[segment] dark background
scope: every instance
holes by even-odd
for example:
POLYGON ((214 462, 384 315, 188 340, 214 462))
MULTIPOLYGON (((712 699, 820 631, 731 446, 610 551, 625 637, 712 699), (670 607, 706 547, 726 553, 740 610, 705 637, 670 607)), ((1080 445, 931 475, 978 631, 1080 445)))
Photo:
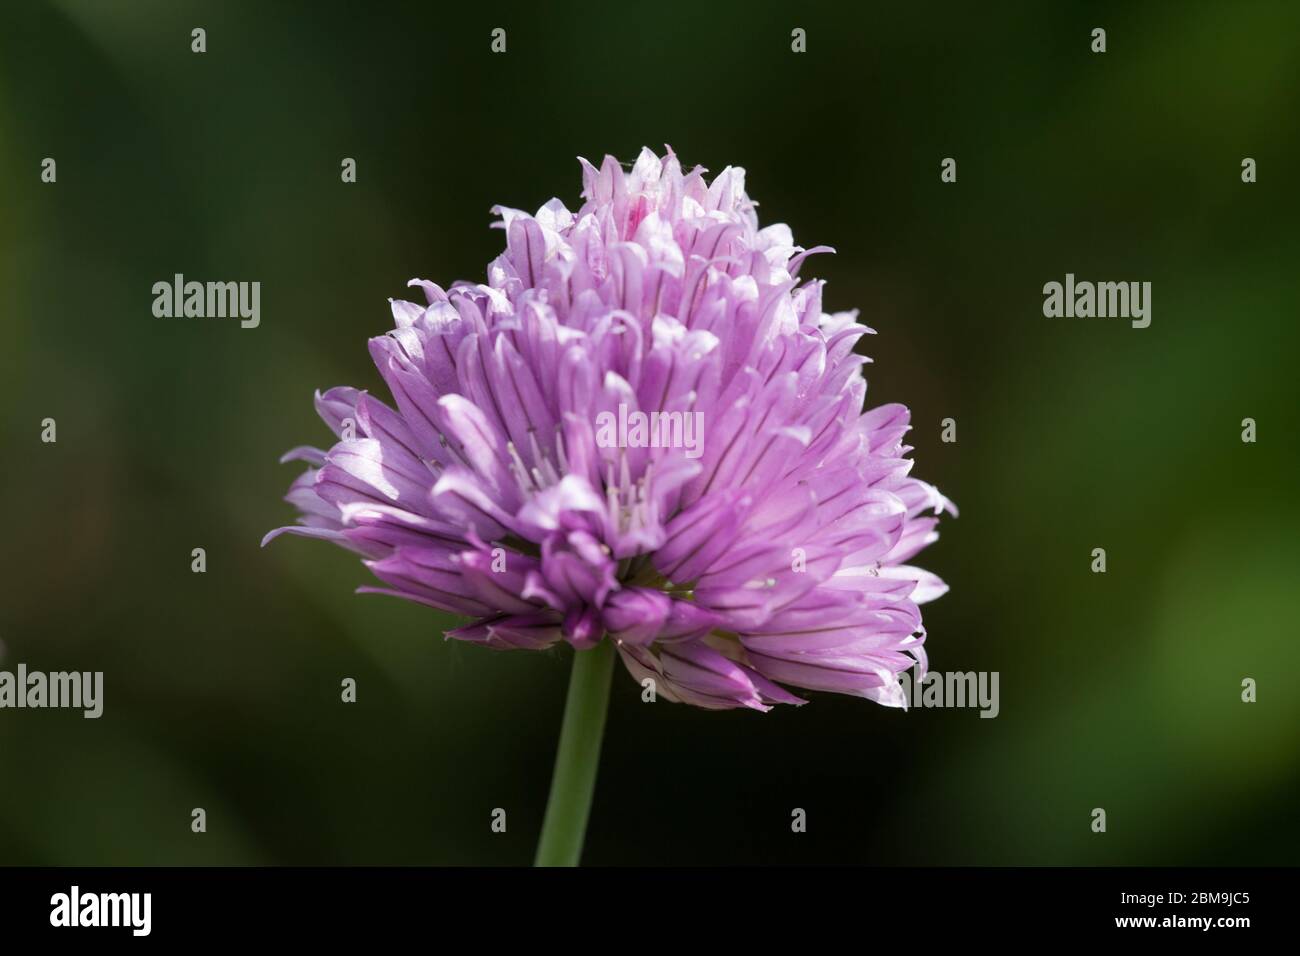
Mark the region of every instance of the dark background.
POLYGON ((974 710, 897 711, 822 693, 803 709, 718 714, 640 701, 638 685, 619 669, 585 858, 588 863, 1257 864, 1300 860, 1300 740, 1296 425, 1300 5, 1278 4, 589 4, 573 5, 113 2, 5 2, 0 23, 0 380, 4 383, 0 608, 1 668, 104 670, 105 713, 0 710, 0 864, 525 863, 531 860, 548 785, 570 654, 496 653, 440 639, 450 620, 412 604, 351 593, 370 576, 347 552, 291 538, 259 551, 262 533, 293 518, 281 496, 300 466, 275 464, 285 448, 327 439, 309 401, 314 387, 381 387, 364 342, 392 326, 385 298, 405 296, 408 277, 479 279, 504 240, 488 227, 494 202, 532 210, 554 195, 577 209, 580 154, 594 161, 671 143, 685 164, 743 165, 764 221, 788 221, 800 243, 837 246, 805 271, 828 279, 827 308, 859 308, 872 328, 869 402, 904 401, 913 410, 916 474, 939 485, 962 509, 920 561, 953 587, 925 613, 933 669, 1000 671, 1002 715, 982 721, 974 710), (153 318, 151 285, 178 272, 195 279, 262 282, 262 324, 153 318), (1042 285, 1069 272, 1083 279, 1153 282, 1153 323, 1042 317, 1042 285), (1092 27, 1108 29, 1108 53, 1089 52, 1092 27), (208 833, 190 833, 190 808, 207 809, 208 833), (208 573, 190 573, 191 548, 207 548, 208 573), (1109 573, 1090 573, 1092 548, 1107 548, 1109 573), (358 680, 359 703, 339 702, 342 678, 358 680), (791 808, 808 810, 808 833, 790 833, 791 808), (958 183, 940 183, 939 162, 958 159, 958 183), (358 183, 340 183, 341 158, 357 159, 358 183), (508 53, 488 52, 495 26, 508 30, 508 53), (190 53, 190 30, 206 28, 208 53, 190 53), (790 53, 792 28, 808 30, 808 53, 790 53), (39 182, 45 156, 58 160, 58 184, 39 182), (44 417, 57 419, 58 444, 39 442, 44 417), (1108 833, 1091 833, 1091 808, 1107 809, 1108 833), (1243 677, 1258 681, 1258 703, 1239 701, 1243 677), (958 420, 957 444, 938 441, 946 416, 958 420), (1259 182, 1241 183, 1244 156, 1258 160, 1259 182), (507 834, 488 829, 494 807, 508 810, 507 834), (1245 416, 1258 420, 1258 443, 1239 440, 1245 416))

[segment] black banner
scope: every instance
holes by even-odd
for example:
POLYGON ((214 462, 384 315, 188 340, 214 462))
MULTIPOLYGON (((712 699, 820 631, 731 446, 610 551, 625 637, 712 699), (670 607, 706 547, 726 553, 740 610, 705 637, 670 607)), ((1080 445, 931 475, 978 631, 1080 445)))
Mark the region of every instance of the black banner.
POLYGON ((871 940, 895 938, 1012 940, 1100 935, 1180 942, 1196 937, 1230 944, 1238 935, 1281 930, 1294 870, 1009 868, 921 869, 824 868, 734 869, 592 869, 570 870, 389 868, 42 868, 0 870, 0 911, 7 939, 71 937, 81 943, 153 939, 167 942, 276 940, 365 941, 433 933, 443 941, 470 935, 479 945, 561 939, 567 931, 583 939, 597 926, 666 937, 725 938, 738 931, 762 940, 768 932, 858 931, 871 940))

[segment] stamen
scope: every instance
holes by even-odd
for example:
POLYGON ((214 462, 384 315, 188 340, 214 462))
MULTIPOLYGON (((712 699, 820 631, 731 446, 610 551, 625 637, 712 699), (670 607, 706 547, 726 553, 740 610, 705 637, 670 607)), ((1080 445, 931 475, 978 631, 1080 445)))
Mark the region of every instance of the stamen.
POLYGON ((563 431, 562 426, 557 424, 556 429, 556 438, 555 445, 561 473, 567 474, 569 470, 566 453, 565 454, 563 431))
POLYGON ((507 441, 506 445, 508 453, 511 459, 511 469, 515 476, 520 490, 526 494, 536 490, 529 476, 527 468, 518 453, 513 441, 507 441))

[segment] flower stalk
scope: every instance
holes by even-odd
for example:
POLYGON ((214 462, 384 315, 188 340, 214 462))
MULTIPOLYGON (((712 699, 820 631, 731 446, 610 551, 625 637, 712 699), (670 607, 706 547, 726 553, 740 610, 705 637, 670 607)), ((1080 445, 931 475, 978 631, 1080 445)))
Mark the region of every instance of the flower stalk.
POLYGON ((612 640, 606 638, 589 650, 576 650, 562 722, 553 777, 535 862, 535 866, 576 866, 580 860, 598 768, 615 653, 612 640))

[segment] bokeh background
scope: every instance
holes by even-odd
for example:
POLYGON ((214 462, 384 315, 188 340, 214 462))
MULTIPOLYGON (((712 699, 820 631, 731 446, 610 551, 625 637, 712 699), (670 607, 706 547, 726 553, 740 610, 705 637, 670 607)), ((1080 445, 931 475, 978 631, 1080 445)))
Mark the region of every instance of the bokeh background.
POLYGON ((391 327, 387 303, 411 277, 478 279, 502 246, 489 206, 535 208, 554 195, 577 208, 578 163, 670 143, 686 163, 743 165, 764 220, 790 222, 797 240, 840 250, 812 261, 834 308, 859 307, 872 328, 869 402, 903 401, 913 409, 916 474, 937 483, 962 509, 922 560, 953 587, 925 612, 933 668, 1001 672, 1001 716, 982 721, 974 710, 893 711, 831 694, 764 716, 641 704, 638 685, 619 670, 585 859, 588 863, 1285 864, 1300 862, 1300 672, 1297 426, 1300 5, 1276 4, 826 4, 486 5, 23 0, 0 11, 0 370, 5 391, 0 548, 0 668, 104 670, 106 715, 0 710, 0 864, 520 864, 530 862, 544 808, 570 655, 497 653, 441 640, 448 619, 415 605, 352 593, 369 575, 347 552, 296 538, 259 550, 262 533, 292 518, 281 497, 300 466, 275 463, 282 450, 326 437, 310 406, 317 386, 381 387, 364 342, 391 327), (1069 271, 1084 279, 1152 281, 1153 324, 1043 318, 1041 286, 1069 271), (262 282, 262 324, 153 318, 151 285, 174 275, 262 282), (1108 53, 1089 52, 1092 27, 1108 29, 1108 53), (207 809, 208 833, 190 833, 190 808, 207 809), (958 183, 940 183, 939 161, 958 159, 958 183), (358 183, 340 183, 341 158, 357 158, 358 183), (1109 573, 1090 573, 1092 548, 1107 548, 1109 573), (207 548, 207 574, 190 573, 191 548, 207 548), (790 833, 791 808, 808 810, 808 833, 790 833), (940 419, 957 419, 958 443, 940 443, 940 419), (507 54, 488 52, 495 26, 507 28, 507 54), (1090 832, 1092 807, 1108 810, 1108 833, 1090 832), (340 703, 342 678, 358 680, 358 703, 340 703), (792 28, 807 29, 808 53, 790 53, 792 28), (57 419, 58 444, 39 442, 44 417, 57 419), (57 185, 38 180, 45 156, 57 159, 57 185), (1258 681, 1258 703, 1240 702, 1242 678, 1258 681), (207 29, 207 54, 189 52, 195 26, 207 29), (1258 420, 1258 443, 1239 440, 1245 416, 1258 420), (489 831, 494 807, 508 810, 507 833, 489 831), (1240 181, 1245 156, 1258 160, 1258 183, 1240 181))

